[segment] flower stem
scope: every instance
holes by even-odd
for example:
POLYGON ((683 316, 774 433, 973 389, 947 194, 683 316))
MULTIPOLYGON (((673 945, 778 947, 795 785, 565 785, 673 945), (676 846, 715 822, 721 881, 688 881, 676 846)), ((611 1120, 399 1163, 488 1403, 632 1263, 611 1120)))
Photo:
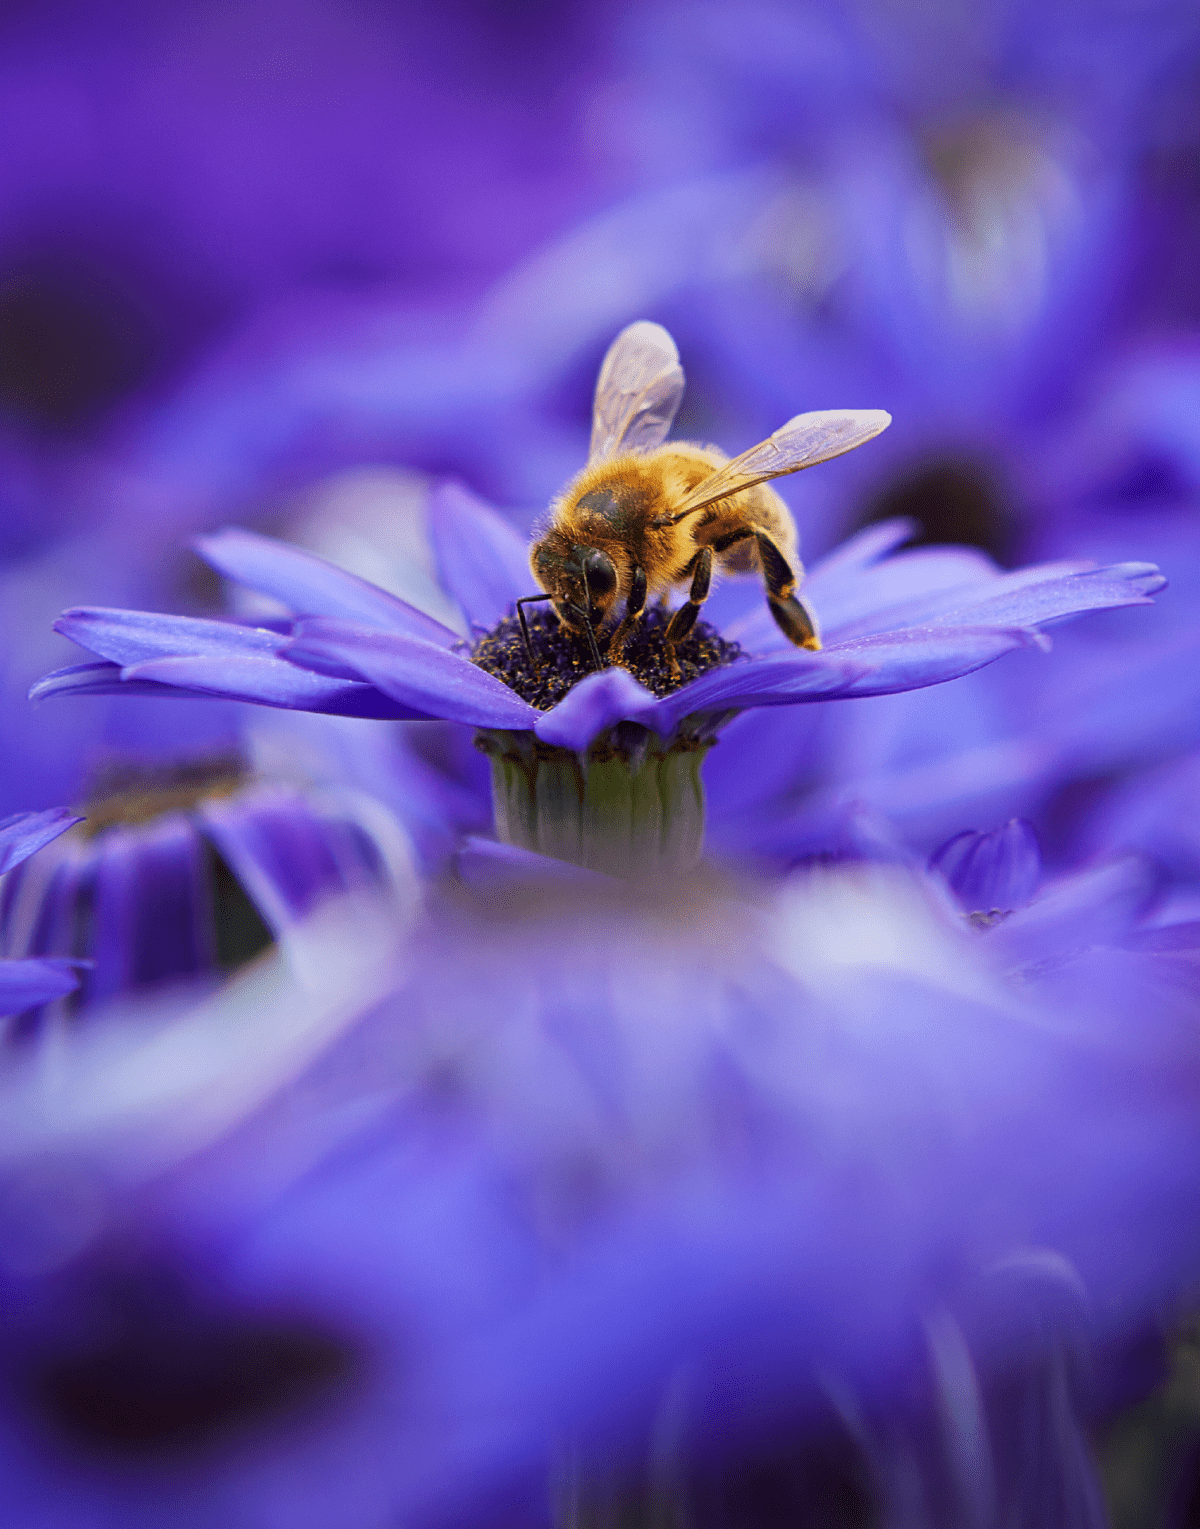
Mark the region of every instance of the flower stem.
POLYGON ((631 879, 694 868, 702 855, 706 804, 700 771, 712 739, 678 736, 666 742, 640 728, 625 726, 594 741, 586 754, 544 744, 531 732, 484 730, 477 735, 477 744, 491 759, 496 834, 502 841, 614 876, 631 879))

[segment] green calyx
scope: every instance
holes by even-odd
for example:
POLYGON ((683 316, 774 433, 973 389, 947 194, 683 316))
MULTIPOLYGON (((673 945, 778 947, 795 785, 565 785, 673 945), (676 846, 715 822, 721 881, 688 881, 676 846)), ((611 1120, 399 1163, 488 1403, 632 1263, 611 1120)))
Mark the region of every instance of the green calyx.
POLYGON ((491 760, 496 834, 504 842, 628 880, 694 868, 703 850, 705 807, 700 769, 712 740, 680 735, 667 742, 639 729, 643 735, 632 747, 617 743, 610 734, 596 739, 584 755, 545 744, 531 732, 482 730, 475 743, 491 760))

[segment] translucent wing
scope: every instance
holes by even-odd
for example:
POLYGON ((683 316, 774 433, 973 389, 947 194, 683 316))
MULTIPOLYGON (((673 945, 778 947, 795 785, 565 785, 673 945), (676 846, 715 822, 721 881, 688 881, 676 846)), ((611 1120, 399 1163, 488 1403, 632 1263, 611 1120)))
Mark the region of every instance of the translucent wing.
POLYGON ((833 411, 814 411, 796 416, 765 440, 714 471, 689 493, 667 523, 674 523, 709 504, 767 480, 824 462, 854 449, 882 432, 891 422, 891 415, 881 410, 833 411))
POLYGON ((646 452, 661 444, 669 430, 684 391, 684 378, 675 343, 663 326, 642 320, 623 329, 609 349, 600 370, 595 397, 589 463, 606 459, 621 451, 646 452))

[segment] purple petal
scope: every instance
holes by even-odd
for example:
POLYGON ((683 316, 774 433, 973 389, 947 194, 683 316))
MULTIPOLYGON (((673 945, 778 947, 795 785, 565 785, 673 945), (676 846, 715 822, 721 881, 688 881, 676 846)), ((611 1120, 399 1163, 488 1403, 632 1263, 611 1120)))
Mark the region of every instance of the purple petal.
POLYGON ((586 749, 598 733, 623 720, 641 721, 665 734, 670 726, 661 722, 657 712, 658 703, 652 693, 637 682, 627 670, 614 667, 588 676, 573 687, 549 713, 535 713, 537 734, 546 744, 578 751, 586 749))
POLYGON ((806 580, 801 593, 812 602, 827 636, 868 633, 916 625, 936 610, 951 591, 960 598, 965 592, 994 589, 1002 576, 996 564, 983 553, 971 548, 941 547, 905 552, 858 574, 852 583, 846 581, 820 598, 806 580))
POLYGON ((1103 568, 1082 568, 1077 565, 1040 565, 1001 577, 987 592, 961 603, 948 596, 933 623, 939 626, 970 624, 1033 628, 1088 611, 1152 603, 1152 596, 1166 586, 1166 579, 1152 563, 1125 563, 1103 568))
MULTIPOLYGON (((1022 628, 1029 631, 1086 611, 1147 603, 1166 581, 1152 564, 1129 563, 1098 569, 1088 562, 1043 564, 1003 574, 985 556, 967 549, 938 548, 904 553, 868 569, 836 570, 821 582, 808 578, 802 591, 821 621, 827 648, 846 644, 850 639, 929 628, 966 627, 1022 628)), ((785 642, 764 609, 745 619, 731 634, 760 654, 785 650, 785 642)))
POLYGON ((1039 843, 1033 827, 1026 819, 1014 818, 1001 828, 988 832, 964 831, 948 841, 930 859, 930 869, 944 877, 964 911, 1014 910, 1029 904, 1041 880, 1042 864, 1039 843))
POLYGON ((248 701, 279 708, 378 719, 422 719, 427 715, 395 704, 369 684, 332 679, 271 655, 227 658, 205 656, 160 658, 121 671, 130 687, 153 684, 174 688, 178 693, 248 701))
MULTIPOLYGON (((837 625, 840 605, 847 600, 857 598, 863 573, 920 529, 914 520, 899 518, 868 527, 847 539, 808 570, 803 583, 804 592, 827 625, 837 625)), ((729 624, 727 634, 758 654, 777 648, 784 652, 789 645, 771 618, 764 601, 760 601, 750 613, 729 624)))
POLYGON ((0 821, 0 875, 5 874, 83 818, 66 808, 54 808, 41 811, 16 814, 0 821))
POLYGON ((66 611, 54 624, 54 629, 71 640, 124 668, 159 657, 265 654, 277 652, 288 638, 265 628, 236 623, 119 609, 81 608, 66 611))
POLYGON ((978 669, 1018 647, 1038 645, 1034 636, 1022 630, 963 629, 952 631, 902 631, 834 645, 823 650, 823 656, 854 665, 860 673, 839 693, 848 697, 883 695, 916 689, 950 680, 978 669))
POLYGON ((1009 961, 1044 961, 1046 952, 1051 950, 1064 959, 1071 953, 1094 946, 1124 941, 1142 917, 1158 891, 1158 878, 1152 865, 1141 856, 1133 855, 1077 873, 1047 887, 1038 898, 988 934, 989 947, 1009 961))
POLYGON ((658 720, 651 724, 666 732, 672 730, 684 716, 700 711, 710 712, 728 709, 782 705, 846 693, 865 667, 826 652, 812 654, 800 651, 789 645, 785 654, 736 663, 712 671, 655 704, 658 720))
POLYGON ((402 715, 413 717, 434 717, 486 727, 528 730, 544 715, 520 699, 513 690, 466 659, 425 642, 397 634, 380 632, 330 620, 317 619, 298 622, 296 635, 286 652, 293 662, 358 674, 406 708, 402 715))
POLYGON ((852 536, 818 561, 807 573, 807 585, 822 589, 838 582, 846 575, 853 575, 879 561, 919 530, 917 522, 907 517, 900 517, 866 527, 852 536))
POLYGON ((298 615, 325 615, 389 631, 399 632, 447 647, 458 640, 458 635, 441 623, 384 590, 341 569, 314 554, 267 537, 234 528, 196 539, 195 545, 201 556, 221 573, 260 592, 273 596, 298 615))
MULTIPOLYGON (((1151 564, 1124 564, 1100 570, 1070 565, 1044 565, 936 594, 918 604, 924 626, 915 625, 913 605, 895 607, 887 613, 892 630, 830 641, 815 660, 836 660, 859 668, 859 676, 839 693, 848 696, 881 695, 918 688, 962 676, 1021 645, 1046 645, 1037 632, 1041 625, 1088 610, 1143 603, 1166 582, 1151 564)), ((858 623, 864 627, 880 624, 877 616, 858 623)))
POLYGON ((315 813, 301 796, 282 790, 266 790, 250 796, 206 802, 201 811, 206 830, 276 936, 310 913, 326 897, 382 885, 380 860, 355 824, 344 820, 328 820, 315 813))
POLYGON ((912 590, 910 599, 869 613, 838 628, 835 641, 890 631, 958 626, 1036 629, 1051 622, 1090 610, 1144 603, 1167 582, 1152 564, 1128 563, 1100 569, 1083 562, 1038 565, 989 578, 976 579, 940 589, 912 590))
POLYGON ((62 997, 79 986, 78 963, 63 959, 30 959, 26 960, 0 961, 0 1016, 8 1016, 62 997))
POLYGON ((20 954, 39 957, 72 955, 82 949, 78 912, 82 899, 90 895, 90 889, 84 892, 88 859, 78 844, 69 841, 61 847, 63 852, 47 870, 44 881, 40 879, 44 868, 39 861, 18 870, 16 875, 30 878, 30 887, 20 889, 34 894, 36 910, 30 935, 20 954))
POLYGON ((458 602, 471 625, 491 630, 507 613, 521 594, 537 592, 530 573, 528 543, 491 506, 457 483, 443 484, 430 495, 429 510, 430 531, 442 584, 458 602))
POLYGON ((37 702, 63 695, 99 696, 140 694, 158 698, 195 699, 197 693, 146 680, 123 678, 127 671, 117 664, 102 661, 97 663, 77 665, 54 671, 37 681, 29 691, 29 700, 37 702))
MULTIPOLYGON (((856 559, 840 564, 835 553, 803 581, 801 593, 818 618, 825 641, 913 626, 918 614, 925 616, 927 602, 949 591, 994 587, 1001 573, 991 559, 972 548, 941 547, 908 551, 868 567, 856 559)), ((756 653, 786 651, 790 645, 773 621, 764 601, 729 633, 756 653)), ((908 522, 903 522, 893 529, 893 535, 908 522)))
POLYGON ((191 822, 177 813, 145 828, 107 834, 97 844, 92 886, 94 971, 88 985, 89 1001, 102 1001, 132 991, 198 975, 216 966, 215 930, 212 919, 212 900, 202 841, 191 822))

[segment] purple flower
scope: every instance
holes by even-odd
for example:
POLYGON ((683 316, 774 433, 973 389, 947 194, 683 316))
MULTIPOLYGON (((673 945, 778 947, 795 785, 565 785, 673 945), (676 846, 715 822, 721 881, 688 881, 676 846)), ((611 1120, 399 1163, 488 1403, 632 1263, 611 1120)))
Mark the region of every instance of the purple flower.
MULTIPOLYGON (((1005 575, 980 553, 947 548, 887 555, 910 534, 905 522, 865 531, 811 569, 803 590, 826 635, 822 652, 799 652, 786 642, 760 606, 727 627, 749 656, 716 668, 666 695, 654 695, 625 669, 613 667, 584 678, 550 709, 541 711, 500 679, 473 663, 458 633, 395 597, 294 548, 239 530, 201 540, 200 550, 217 569, 278 601, 289 614, 260 625, 118 611, 76 610, 62 617, 57 629, 96 654, 99 661, 58 671, 36 686, 32 694, 182 694, 249 700, 276 707, 373 718, 446 719, 499 735, 497 778, 501 778, 508 737, 583 756, 614 729, 633 723, 635 740, 657 739, 652 752, 703 748, 731 716, 745 709, 896 693, 965 675, 1016 648, 1046 644, 1042 628, 1082 611, 1145 603, 1164 581, 1150 564, 1127 564, 1105 569, 1081 562, 1051 564, 1005 575)), ((431 533, 444 583, 475 631, 492 629, 529 585, 524 543, 500 517, 462 491, 448 486, 431 501, 431 533)), ((545 836, 514 820, 511 799, 500 837, 570 859, 581 858, 577 842, 545 836)), ((700 801, 698 780, 678 788, 700 801)), ((684 834, 698 849, 695 825, 684 834)))
MULTIPOLYGON (((0 946, 6 955, 37 958, 5 963, 12 969, 64 969, 83 960, 87 975, 12 1004, 10 1011, 27 1011, 10 1035, 25 1038, 40 1032, 48 1017, 38 1006, 74 990, 65 1011, 75 1016, 132 993, 145 994, 168 985, 205 987, 258 955, 274 941, 287 942, 295 928, 326 900, 351 894, 394 897, 398 910, 410 894, 409 853, 402 834, 380 805, 352 791, 320 792, 255 782, 236 759, 218 758, 171 769, 121 769, 99 784, 83 818, 60 814, 54 831, 84 823, 34 862, 14 870, 5 880, 0 908, 0 946)), ((34 827, 51 814, 31 814, 34 827)))
POLYGON ((397 933, 318 920, 297 971, 247 974, 198 1008, 145 1030, 98 1027, 65 1051, 51 1111, 40 1079, 6 1078, 0 1132, 0 1282, 11 1317, 0 1337, 1 1476, 8 1500, 51 1529, 88 1509, 113 1521, 177 1522, 180 1500, 200 1525, 235 1503, 306 1528, 391 1517, 415 1525, 555 1521, 665 1498, 703 1524, 743 1526, 765 1491, 799 1511, 838 1489, 855 1510, 951 1529, 970 1517, 1095 1522, 1098 1485, 1086 1438, 1102 1404, 1084 1361, 1120 1353, 1194 1265, 1197 1248, 1194 945, 1132 948, 1128 922, 1099 927, 1094 896, 1031 939, 1015 976, 1008 933, 1023 915, 980 933, 921 874, 844 866, 806 871, 755 899, 558 886, 551 901, 511 883, 498 898, 441 901, 406 937, 384 1002, 364 951, 397 933))
MULTIPOLYGON (((226 531, 197 544, 213 566, 292 607, 294 618, 267 626, 130 612, 81 609, 64 614, 56 628, 103 660, 55 672, 37 685, 32 695, 184 692, 346 715, 457 720, 484 727, 531 728, 548 743, 584 750, 598 731, 624 720, 640 722, 665 736, 687 715, 828 698, 888 694, 934 684, 971 671, 1018 647, 1037 645, 1042 627, 1084 611, 1145 603, 1165 582, 1151 564, 1126 564, 1100 570, 1086 563, 1045 565, 1005 575, 976 552, 943 549, 886 556, 912 529, 899 521, 864 532, 812 569, 804 587, 825 631, 823 652, 797 655, 757 617, 740 622, 733 632, 753 642, 750 662, 731 666, 660 700, 617 668, 588 678, 544 715, 468 662, 457 634, 412 607, 304 553, 246 532, 226 531)), ((434 510, 444 534, 447 584, 477 627, 496 620, 528 584, 523 543, 498 516, 459 491, 444 491, 434 510), (464 551, 448 552, 451 536, 461 538, 464 551)))

